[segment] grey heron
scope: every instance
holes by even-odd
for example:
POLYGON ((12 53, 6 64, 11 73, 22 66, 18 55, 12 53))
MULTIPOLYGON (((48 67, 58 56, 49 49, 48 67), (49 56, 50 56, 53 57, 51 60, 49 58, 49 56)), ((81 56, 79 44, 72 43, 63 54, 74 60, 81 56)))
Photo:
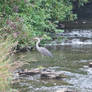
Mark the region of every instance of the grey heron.
POLYGON ((39 47, 40 42, 40 38, 37 37, 33 39, 37 40, 36 47, 36 48, 38 51, 39 52, 43 55, 46 56, 53 57, 52 53, 47 49, 43 47, 39 47))

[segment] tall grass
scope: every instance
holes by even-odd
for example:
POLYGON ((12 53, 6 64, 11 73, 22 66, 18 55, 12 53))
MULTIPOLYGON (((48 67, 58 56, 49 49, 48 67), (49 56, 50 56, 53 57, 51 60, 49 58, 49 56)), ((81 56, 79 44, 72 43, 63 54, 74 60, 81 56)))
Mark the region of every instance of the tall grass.
POLYGON ((11 66, 11 64, 9 56, 9 51, 12 45, 11 41, 8 39, 4 40, 6 39, 0 39, 0 92, 12 92, 11 88, 10 88, 11 74, 9 70, 10 70, 11 66))

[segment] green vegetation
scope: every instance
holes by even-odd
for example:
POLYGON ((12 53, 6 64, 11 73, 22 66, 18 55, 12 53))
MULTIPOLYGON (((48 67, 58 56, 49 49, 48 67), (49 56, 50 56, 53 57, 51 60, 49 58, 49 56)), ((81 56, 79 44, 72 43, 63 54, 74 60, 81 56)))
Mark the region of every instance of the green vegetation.
POLYGON ((63 32, 63 30, 61 29, 57 29, 57 24, 60 22, 73 20, 77 18, 77 15, 72 13, 73 6, 73 2, 78 2, 79 4, 79 6, 84 4, 88 2, 88 0, 78 0, 80 1, 74 0, 1 0, 0 3, 0 26, 2 29, 1 28, 0 33, 5 37, 10 34, 11 34, 14 39, 14 41, 18 41, 18 43, 22 46, 28 45, 28 44, 32 45, 34 44, 32 40, 33 37, 37 36, 42 37, 46 39, 51 39, 51 36, 49 36, 53 33, 63 32))
MULTIPOLYGON (((53 33, 61 32, 64 30, 57 29, 57 24, 60 22, 66 21, 73 20, 77 18, 76 14, 73 14, 72 11, 72 2, 77 0, 1 0, 0 3, 0 21, 1 33, 3 33, 4 36, 7 36, 8 34, 12 34, 14 41, 18 41, 20 45, 26 45, 30 44, 32 45, 33 43, 31 39, 36 36, 45 37, 47 38, 45 39, 51 39, 50 34, 53 33)), ((89 0, 79 0, 80 5, 88 1, 89 0)))
POLYGON ((11 48, 15 45, 17 44, 15 43, 14 43, 11 36, 8 36, 7 39, 1 38, 0 41, 0 92, 17 92, 17 90, 13 89, 12 89, 10 85, 11 85, 12 77, 12 72, 18 67, 22 65, 19 65, 20 63, 17 64, 17 62, 13 63, 12 61, 11 63, 11 58, 13 54, 11 48))
POLYGON ((77 1, 79 4, 79 6, 83 5, 82 6, 89 1, 91 0, 77 0, 79 1, 75 0, 71 0, 73 1, 77 1))
POLYGON ((11 68, 10 64, 9 53, 9 49, 11 45, 10 41, 9 40, 8 38, 6 41, 2 39, 0 41, 0 92, 12 92, 9 90, 11 90, 10 86, 9 86, 11 78, 10 75, 9 69, 11 68))

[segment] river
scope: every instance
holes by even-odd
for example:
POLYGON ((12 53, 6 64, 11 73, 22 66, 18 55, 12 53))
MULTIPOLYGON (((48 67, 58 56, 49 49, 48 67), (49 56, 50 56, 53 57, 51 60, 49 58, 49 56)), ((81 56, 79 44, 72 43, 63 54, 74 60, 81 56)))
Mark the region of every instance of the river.
POLYGON ((53 44, 55 42, 53 42, 50 44, 48 44, 48 47, 52 48, 50 50, 53 54, 54 57, 52 58, 47 57, 43 57, 36 51, 29 52, 23 53, 18 53, 16 56, 16 60, 18 60, 22 62, 26 62, 29 64, 24 64, 22 68, 21 66, 21 69, 27 69, 43 67, 48 68, 52 70, 59 71, 65 74, 67 77, 61 80, 42 80, 39 75, 29 76, 19 76, 15 77, 16 82, 14 83, 13 88, 20 90, 18 91, 21 92, 57 92, 57 90, 63 88, 67 88, 72 90, 76 90, 78 92, 92 92, 92 68, 88 67, 89 63, 92 62, 92 34, 91 29, 89 30, 82 30, 75 29, 71 30, 67 30, 63 33, 62 33, 58 36, 62 36, 63 38, 64 39, 60 41, 62 42, 58 44, 57 43, 53 44))

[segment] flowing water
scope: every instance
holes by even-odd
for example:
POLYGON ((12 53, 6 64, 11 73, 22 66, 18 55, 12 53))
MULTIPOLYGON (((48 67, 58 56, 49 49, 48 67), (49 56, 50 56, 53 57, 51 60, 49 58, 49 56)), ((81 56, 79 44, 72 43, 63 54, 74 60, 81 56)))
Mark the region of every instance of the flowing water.
POLYGON ((48 68, 52 70, 59 71, 65 74, 67 77, 61 80, 42 80, 39 75, 29 76, 17 76, 15 77, 16 81, 13 87, 14 88, 18 89, 21 92, 58 92, 56 91, 62 88, 67 88, 72 90, 76 90, 78 92, 92 92, 92 68, 88 67, 88 65, 91 61, 92 63, 92 35, 91 30, 90 33, 87 35, 85 34, 89 32, 89 31, 81 31, 81 32, 77 30, 78 31, 74 30, 70 33, 66 31, 63 35, 65 37, 67 36, 68 40, 67 39, 62 41, 61 44, 52 46, 50 47, 52 48, 51 51, 53 53, 54 57, 52 58, 47 57, 43 57, 36 51, 29 52, 25 53, 21 53, 17 54, 16 59, 21 61, 22 62, 26 62, 29 64, 25 64, 21 69, 27 69, 43 67, 48 68), (87 44, 88 41, 91 44, 87 44), (71 33, 72 35, 69 34, 71 33), (83 36, 84 33, 84 38, 83 36), (66 35, 67 33, 68 35, 66 35), (82 38, 81 36, 82 34, 82 38))

